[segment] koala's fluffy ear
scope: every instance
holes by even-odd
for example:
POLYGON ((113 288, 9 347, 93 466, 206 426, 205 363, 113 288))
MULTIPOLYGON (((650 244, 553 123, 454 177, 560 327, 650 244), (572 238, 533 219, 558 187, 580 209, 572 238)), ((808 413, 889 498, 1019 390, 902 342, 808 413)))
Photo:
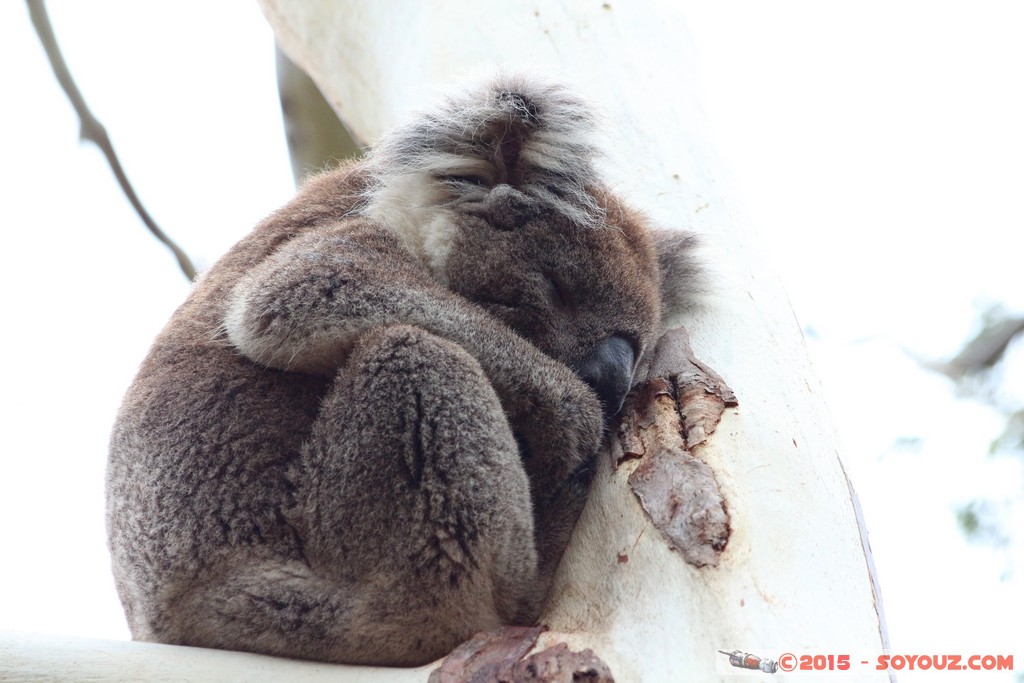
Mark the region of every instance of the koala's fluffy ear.
POLYGON ((652 239, 657 254, 661 280, 661 294, 663 305, 662 319, 666 320, 683 312, 695 303, 696 297, 703 289, 703 273, 696 255, 698 239, 694 233, 682 230, 657 229, 652 231, 652 239))

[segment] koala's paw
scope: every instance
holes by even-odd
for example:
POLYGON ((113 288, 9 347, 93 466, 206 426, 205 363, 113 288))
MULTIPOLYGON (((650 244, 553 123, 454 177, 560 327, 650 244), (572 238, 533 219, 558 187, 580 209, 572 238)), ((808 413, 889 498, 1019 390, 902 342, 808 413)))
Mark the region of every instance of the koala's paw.
POLYGON ((549 391, 538 398, 521 434, 527 450, 527 468, 535 473, 534 481, 539 495, 554 494, 573 482, 588 486, 595 459, 603 438, 604 426, 602 406, 593 390, 567 370, 561 377, 555 377, 549 391))

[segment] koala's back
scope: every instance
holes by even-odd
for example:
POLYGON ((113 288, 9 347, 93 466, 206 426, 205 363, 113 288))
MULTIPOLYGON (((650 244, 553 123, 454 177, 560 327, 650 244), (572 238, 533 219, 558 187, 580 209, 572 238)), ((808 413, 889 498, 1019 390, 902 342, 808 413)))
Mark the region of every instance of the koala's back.
POLYGON ((127 393, 113 430, 107 476, 107 521, 115 579, 134 637, 147 640, 160 639, 164 611, 187 586, 240 548, 251 557, 300 557, 302 545, 291 519, 297 462, 302 441, 307 437, 328 379, 265 368, 242 357, 227 342, 223 329, 226 302, 235 284, 248 270, 303 231, 345 215, 357 201, 359 169, 344 167, 310 181, 295 201, 274 214, 224 256, 197 283, 194 290, 155 341, 127 393))

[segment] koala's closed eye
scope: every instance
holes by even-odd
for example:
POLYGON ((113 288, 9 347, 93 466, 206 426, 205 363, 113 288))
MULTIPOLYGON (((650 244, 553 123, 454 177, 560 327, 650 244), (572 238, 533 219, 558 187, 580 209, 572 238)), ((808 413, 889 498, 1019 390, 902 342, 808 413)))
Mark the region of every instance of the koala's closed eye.
POLYGON ((563 312, 570 313, 577 310, 577 301, 575 293, 558 275, 552 272, 546 272, 544 276, 548 286, 549 299, 554 306, 559 310, 563 312))
POLYGON ((471 174, 450 174, 446 175, 442 175, 437 178, 440 182, 459 185, 469 185, 481 187, 489 187, 491 183, 490 179, 481 175, 471 174))

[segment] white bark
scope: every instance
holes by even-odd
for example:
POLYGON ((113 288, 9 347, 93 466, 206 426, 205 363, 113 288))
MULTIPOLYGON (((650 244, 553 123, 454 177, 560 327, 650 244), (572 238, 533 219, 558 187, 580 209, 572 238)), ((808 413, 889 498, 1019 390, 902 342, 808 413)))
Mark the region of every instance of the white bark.
POLYGON ((370 683, 377 681, 409 682, 425 680, 430 667, 415 669, 383 669, 371 667, 353 667, 306 662, 235 652, 198 648, 123 641, 109 641, 0 631, 0 681, 37 681, 78 683, 144 681, 148 683, 244 681, 248 683, 370 683))
POLYGON ((714 436, 696 452, 713 469, 727 502, 733 532, 718 567, 695 568, 670 549, 642 510, 626 481, 631 465, 614 470, 606 460, 563 565, 545 621, 554 629, 540 643, 559 641, 593 648, 619 680, 704 680, 715 677, 716 650, 757 649, 766 657, 785 652, 873 654, 887 646, 877 585, 857 504, 839 457, 837 441, 797 323, 776 277, 765 266, 761 251, 709 143, 703 117, 695 98, 695 64, 682 20, 664 1, 492 3, 469 0, 423 3, 412 0, 323 0, 300 3, 260 0, 284 50, 312 75, 356 137, 371 141, 429 99, 436 86, 463 81, 469 65, 476 70, 529 68, 581 86, 604 110, 612 133, 605 171, 620 191, 661 223, 689 228, 707 236, 717 277, 711 303, 687 321, 697 356, 722 375, 739 397, 739 409, 727 409, 714 436))

